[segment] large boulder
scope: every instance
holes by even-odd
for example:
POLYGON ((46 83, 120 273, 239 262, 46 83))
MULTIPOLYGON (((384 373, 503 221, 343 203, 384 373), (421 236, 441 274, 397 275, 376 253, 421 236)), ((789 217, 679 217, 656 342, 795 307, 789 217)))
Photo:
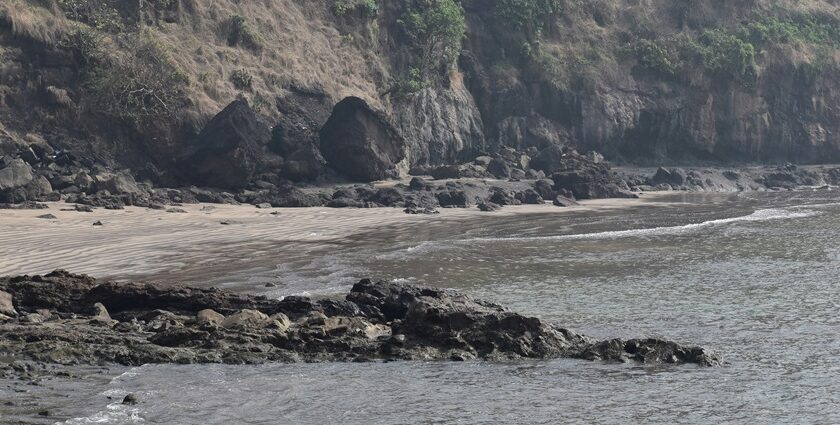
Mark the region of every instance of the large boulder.
POLYGON ((52 187, 47 179, 40 175, 35 174, 29 164, 20 159, 12 159, 10 160, 0 161, 0 203, 20 203, 28 201, 38 201, 47 200, 47 195, 52 192, 52 187))
POLYGON ((182 156, 179 161, 190 182, 196 185, 232 189, 240 189, 248 184, 261 164, 267 160, 263 148, 271 141, 271 132, 268 126, 262 122, 252 108, 244 100, 235 100, 212 119, 182 156))
POLYGON ((29 164, 20 159, 14 159, 6 162, 4 167, 2 162, 0 162, 0 191, 6 191, 22 187, 30 183, 35 177, 29 164))
POLYGON ((94 179, 95 186, 98 191, 107 191, 112 194, 141 194, 146 193, 138 185, 133 176, 126 172, 113 173, 105 173, 97 175, 94 179))
POLYGON ((320 149, 329 166, 348 178, 360 181, 368 181, 381 180, 396 174, 395 165, 404 159, 405 151, 405 141, 399 133, 382 114, 374 110, 362 99, 355 97, 346 97, 334 107, 332 114, 320 131, 320 149))
POLYGON ((269 147, 272 151, 283 157, 284 161, 279 173, 282 177, 295 181, 315 180, 325 172, 326 163, 319 150, 319 130, 329 117, 332 105, 327 103, 327 96, 322 89, 292 86, 287 94, 277 98, 275 104, 279 113, 279 117, 272 130, 272 138, 269 147))

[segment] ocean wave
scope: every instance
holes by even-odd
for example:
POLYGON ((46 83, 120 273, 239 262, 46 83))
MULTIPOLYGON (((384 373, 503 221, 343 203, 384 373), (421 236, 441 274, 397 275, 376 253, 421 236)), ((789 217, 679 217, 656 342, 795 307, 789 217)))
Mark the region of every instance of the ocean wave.
POLYGON ((378 259, 389 260, 404 259, 431 252, 448 250, 454 247, 491 242, 517 242, 550 241, 603 240, 637 237, 650 237, 668 235, 678 235, 692 232, 702 229, 742 222, 756 222, 811 217, 820 213, 809 210, 777 209, 761 209, 747 215, 706 221, 681 225, 611 231, 577 234, 541 236, 485 237, 440 241, 428 241, 411 247, 377 256, 378 259))
POLYGON ((458 243, 475 242, 554 240, 588 240, 615 239, 629 237, 641 237, 665 235, 676 235, 695 231, 700 229, 741 222, 755 222, 786 219, 803 218, 817 215, 817 212, 805 210, 801 211, 793 211, 781 209, 761 209, 748 215, 707 221, 682 225, 600 232, 579 234, 546 236, 516 237, 490 237, 459 240, 458 243))

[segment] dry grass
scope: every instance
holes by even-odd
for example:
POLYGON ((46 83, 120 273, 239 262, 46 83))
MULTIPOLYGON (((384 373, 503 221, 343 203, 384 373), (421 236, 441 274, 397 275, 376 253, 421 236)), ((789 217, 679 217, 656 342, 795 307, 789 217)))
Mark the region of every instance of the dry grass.
POLYGON ((4 19, 11 27, 14 34, 23 37, 54 47, 70 29, 70 24, 57 8, 54 3, 48 8, 37 5, 21 0, 4 0, 0 7, 0 19, 4 19))
MULTIPOLYGON (((263 0, 243 2, 227 0, 209 2, 195 1, 186 2, 180 24, 162 24, 156 33, 160 40, 175 52, 174 61, 192 77, 191 94, 194 111, 198 116, 209 118, 240 94, 229 78, 238 69, 246 69, 253 77, 251 93, 243 93, 252 100, 256 95, 269 100, 283 94, 290 85, 322 88, 334 102, 350 95, 362 97, 374 105, 382 106, 377 94, 381 86, 388 78, 386 59, 365 52, 353 43, 346 41, 330 21, 330 8, 326 1, 263 0), (264 46, 260 51, 227 45, 230 18, 236 15, 245 17, 247 24, 257 30, 264 39, 264 46)), ((263 113, 268 115, 277 114, 274 108, 264 108, 263 113)))

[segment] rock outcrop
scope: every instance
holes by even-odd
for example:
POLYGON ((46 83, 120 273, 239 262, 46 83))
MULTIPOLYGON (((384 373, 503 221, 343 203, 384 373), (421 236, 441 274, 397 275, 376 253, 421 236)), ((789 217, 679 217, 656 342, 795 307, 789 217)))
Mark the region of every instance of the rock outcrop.
POLYGON ((373 181, 397 176, 396 165, 405 157, 405 142, 399 132, 392 126, 384 115, 374 110, 362 99, 355 97, 347 97, 334 107, 332 114, 320 131, 320 145, 321 151, 329 166, 347 178, 360 181, 373 181))
MULTIPOLYGON (((721 365, 720 358, 708 350, 656 339, 641 339, 598 341, 537 319, 514 313, 497 304, 474 299, 455 291, 397 283, 360 280, 344 298, 312 299, 295 295, 278 300, 257 296, 239 295, 218 290, 135 283, 100 282, 87 276, 58 271, 42 276, 22 276, 0 279, 0 291, 6 291, 19 318, 6 317, 0 321, 0 348, 6 358, 65 364, 224 363, 256 363, 268 361, 366 361, 378 359, 438 359, 467 360, 542 359, 567 357, 596 360, 654 363, 693 363, 705 366, 721 365)), ((5 303, 4 311, 12 312, 5 303)))
POLYGON ((249 184, 256 173, 268 160, 265 148, 271 140, 271 132, 268 126, 260 119, 249 105, 244 100, 235 100, 212 119, 182 155, 179 161, 189 181, 196 185, 230 189, 240 189, 249 184))

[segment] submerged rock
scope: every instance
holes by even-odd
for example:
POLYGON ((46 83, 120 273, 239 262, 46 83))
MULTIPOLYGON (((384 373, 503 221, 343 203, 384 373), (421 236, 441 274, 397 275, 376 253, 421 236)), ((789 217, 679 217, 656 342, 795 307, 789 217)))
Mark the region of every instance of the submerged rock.
POLYGON ((360 280, 343 299, 330 298, 316 301, 306 297, 287 297, 281 300, 235 294, 218 290, 136 283, 99 282, 87 276, 58 271, 42 276, 22 276, 0 279, 0 289, 9 294, 22 318, 9 317, 0 323, 0 351, 10 358, 62 364, 229 363, 256 363, 268 361, 355 361, 407 359, 495 360, 528 358, 539 359, 566 357, 607 361, 629 361, 647 363, 693 363, 706 366, 721 365, 720 358, 708 350, 656 339, 640 339, 599 341, 535 318, 520 315, 494 303, 474 299, 456 291, 391 282, 360 280), (25 320, 48 308, 54 318, 49 320, 25 320), (102 303, 93 311, 80 307, 102 303), (100 320, 108 311, 114 320, 100 320))

